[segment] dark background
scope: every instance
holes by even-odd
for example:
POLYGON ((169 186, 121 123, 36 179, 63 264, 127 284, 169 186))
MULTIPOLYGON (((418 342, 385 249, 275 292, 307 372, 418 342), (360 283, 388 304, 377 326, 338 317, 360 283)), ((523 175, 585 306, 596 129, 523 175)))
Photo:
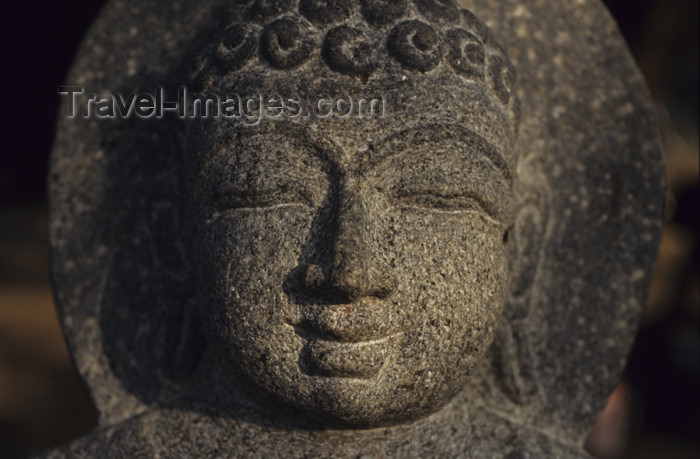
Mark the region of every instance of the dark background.
MULTIPOLYGON (((3 6, 2 49, 2 109, 0 167, 0 457, 23 457, 83 435, 94 427, 95 419, 84 392, 71 367, 53 308, 48 276, 48 251, 46 239, 46 173, 59 99, 56 88, 62 84, 81 38, 103 4, 102 0, 72 0, 60 2, 12 2, 3 6)), ((647 310, 624 377, 586 445, 590 452, 599 457, 700 457, 700 277, 698 245, 698 0, 607 0, 606 4, 616 18, 645 76, 656 103, 667 163, 667 217, 657 269, 650 290, 647 310)))

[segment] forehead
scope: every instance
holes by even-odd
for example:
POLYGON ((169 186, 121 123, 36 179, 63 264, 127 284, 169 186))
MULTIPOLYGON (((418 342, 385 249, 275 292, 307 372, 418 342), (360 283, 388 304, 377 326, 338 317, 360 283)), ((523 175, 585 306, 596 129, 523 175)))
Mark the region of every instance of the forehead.
POLYGON ((316 126, 309 126, 281 121, 263 123, 255 128, 233 127, 218 130, 200 159, 200 168, 208 169, 224 162, 235 162, 260 160, 270 155, 283 155, 294 161, 307 161, 312 158, 320 160, 328 166, 328 170, 365 172, 375 169, 380 165, 425 161, 426 159, 447 161, 455 167, 462 168, 471 162, 485 163, 502 177, 508 185, 512 186, 512 174, 503 152, 476 132, 459 124, 429 122, 409 124, 385 123, 374 129, 320 129, 316 126))
MULTIPOLYGON (((307 72, 295 78, 283 78, 248 75, 240 75, 224 84, 213 93, 221 95, 232 93, 244 100, 267 101, 273 99, 294 99, 299 101, 304 115, 293 119, 270 119, 264 116, 259 125, 253 127, 238 123, 242 131, 268 129, 272 125, 287 122, 303 126, 311 131, 321 132, 346 152, 360 152, 369 145, 409 127, 416 128, 438 124, 449 124, 460 125, 475 132, 507 157, 513 149, 514 134, 510 116, 482 86, 465 83, 442 69, 438 69, 430 75, 396 74, 384 80, 363 84, 338 77, 334 78, 314 77, 307 72), (334 107, 332 116, 319 118, 314 115, 328 113, 329 107, 343 105, 340 109, 334 107), (349 116, 336 116, 348 113, 348 107, 352 107, 349 116), (369 110, 374 100, 374 114, 369 110)), ((215 120, 218 131, 231 130, 225 124, 236 123, 229 120, 215 120)), ((506 158, 509 165, 513 166, 512 158, 506 158)), ((259 112, 255 110, 254 115, 258 118, 259 112)))

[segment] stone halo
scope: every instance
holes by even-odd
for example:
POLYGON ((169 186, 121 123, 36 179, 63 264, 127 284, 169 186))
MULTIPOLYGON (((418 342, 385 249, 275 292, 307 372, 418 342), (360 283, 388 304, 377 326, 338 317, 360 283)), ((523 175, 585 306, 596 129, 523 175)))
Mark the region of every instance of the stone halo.
MULTIPOLYGON (((639 315, 660 231, 663 179, 661 160, 652 114, 643 82, 611 19, 600 3, 589 0, 574 3, 504 0, 501 7, 485 1, 475 13, 485 22, 496 25, 494 32, 507 49, 517 71, 522 113, 518 148, 533 177, 543 177, 542 198, 523 204, 534 208, 532 222, 545 215, 541 233, 531 234, 527 224, 520 229, 521 238, 542 237, 542 245, 533 253, 522 249, 522 262, 534 257, 537 268, 529 279, 537 294, 518 292, 521 310, 509 312, 506 323, 530 368, 509 383, 485 366, 469 395, 514 417, 524 416, 544 429, 556 424, 572 438, 582 437, 615 382, 639 315), (591 24, 559 22, 551 19, 582 13, 585 18, 595 18, 596 33, 590 34, 591 24), (517 407, 501 394, 524 393, 517 407), (527 10, 527 21, 513 12, 527 10), (556 39, 537 41, 538 35, 556 39)), ((177 183, 170 164, 179 152, 177 135, 153 122, 146 130, 141 123, 106 123, 60 118, 53 151, 50 184, 52 267, 59 313, 76 366, 89 387, 103 423, 109 425, 172 398, 182 386, 171 382, 168 371, 177 365, 164 350, 173 348, 173 337, 158 331, 168 313, 185 323, 187 306, 144 294, 131 274, 152 268, 151 257, 170 257, 169 264, 177 266, 181 251, 176 244, 154 256, 151 250, 151 218, 165 216, 177 223, 167 191, 177 183), (130 327, 117 320, 100 320, 101 309, 116 307, 107 297, 109 293, 122 295, 119 314, 129 319, 130 327), (102 337, 118 336, 149 349, 149 356, 138 353, 128 344, 107 354, 102 337), (158 148, 163 162, 139 168, 158 148), (137 335, 133 323, 147 324, 155 333, 137 335), (153 209, 140 205, 146 198, 154 203, 153 209), (133 195, 144 188, 149 194, 133 195)), ((131 9, 116 1, 104 9, 80 50, 67 81, 95 91, 143 90, 165 83, 177 85, 181 80, 172 76, 196 51, 192 48, 218 11, 211 0, 144 0, 131 9), (164 31, 145 44, 122 30, 124 23, 164 31), (127 49, 136 73, 125 72, 122 60, 107 57, 125 55, 127 49)), ((168 284, 183 274, 175 267, 148 279, 158 293, 168 292, 168 284)), ((363 1, 361 9, 375 24, 389 24, 400 16, 390 11, 383 16, 371 8, 380 1, 363 1)), ((287 11, 259 7, 256 18, 279 17, 287 11)), ((442 50, 459 67, 463 63, 457 50, 442 50)), ((456 48, 471 56, 468 43, 456 48)), ((406 2, 396 1, 396 12, 406 2)))

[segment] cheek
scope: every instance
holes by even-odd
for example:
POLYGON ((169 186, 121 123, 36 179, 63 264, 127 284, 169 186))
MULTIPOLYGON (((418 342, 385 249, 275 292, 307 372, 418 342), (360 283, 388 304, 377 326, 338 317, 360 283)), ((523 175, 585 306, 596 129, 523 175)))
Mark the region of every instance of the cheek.
POLYGON ((407 345, 430 357, 436 362, 448 360, 452 368, 471 368, 488 346, 502 310, 507 279, 507 267, 502 228, 479 214, 419 212, 397 214, 392 225, 396 228, 392 236, 396 249, 396 269, 400 283, 398 300, 403 304, 406 326, 415 332, 407 335, 407 345))
POLYGON ((289 209, 242 211, 223 216, 204 227, 200 234, 199 249, 200 296, 205 298, 204 306, 207 313, 204 321, 214 322, 214 328, 235 339, 237 328, 264 328, 267 324, 282 322, 287 302, 284 290, 285 279, 297 265, 302 254, 313 216, 310 211, 291 207, 289 209))
POLYGON ((378 249, 390 252, 382 258, 391 260, 389 264, 399 276, 399 293, 407 289, 424 291, 433 290, 437 287, 448 297, 472 298, 474 293, 483 292, 480 303, 489 302, 492 295, 496 295, 500 289, 495 287, 506 282, 507 265, 502 226, 477 213, 456 213, 412 210, 395 213, 389 220, 385 244, 378 249))

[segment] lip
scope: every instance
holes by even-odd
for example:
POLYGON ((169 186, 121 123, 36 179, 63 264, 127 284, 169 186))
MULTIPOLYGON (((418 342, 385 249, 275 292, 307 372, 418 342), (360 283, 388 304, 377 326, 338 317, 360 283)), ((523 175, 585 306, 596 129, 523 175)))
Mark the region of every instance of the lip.
POLYGON ((379 373, 393 348, 390 337, 379 340, 351 343, 343 343, 319 339, 307 341, 300 354, 300 364, 304 372, 310 375, 332 377, 366 379, 374 377, 379 373))
POLYGON ((366 379, 374 377, 379 373, 388 357, 395 352, 397 338, 403 331, 396 326, 397 317, 391 313, 391 308, 381 307, 373 301, 360 301, 353 304, 305 306, 293 321, 288 321, 295 333, 306 341, 301 351, 299 363, 303 372, 315 376, 366 379))
POLYGON ((287 322, 293 326, 296 333, 308 340, 322 340, 340 343, 360 343, 379 342, 401 332, 401 328, 397 326, 399 317, 393 313, 392 308, 379 306, 371 301, 360 301, 352 304, 330 305, 317 305, 307 306, 292 320, 287 322))

